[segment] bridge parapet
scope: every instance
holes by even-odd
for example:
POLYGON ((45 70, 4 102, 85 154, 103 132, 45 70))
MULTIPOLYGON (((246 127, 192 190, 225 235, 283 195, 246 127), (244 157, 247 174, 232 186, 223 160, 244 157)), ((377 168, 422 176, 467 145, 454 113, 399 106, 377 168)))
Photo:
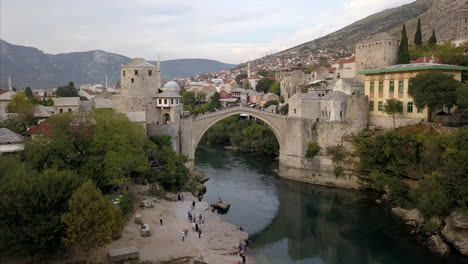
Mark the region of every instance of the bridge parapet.
POLYGON ((192 117, 193 121, 201 120, 209 118, 227 114, 227 113, 234 112, 245 111, 245 113, 252 113, 260 115, 273 117, 278 118, 286 119, 288 117, 285 115, 283 115, 275 113, 250 107, 237 106, 235 107, 230 107, 220 110, 216 112, 212 112, 205 114, 192 117))

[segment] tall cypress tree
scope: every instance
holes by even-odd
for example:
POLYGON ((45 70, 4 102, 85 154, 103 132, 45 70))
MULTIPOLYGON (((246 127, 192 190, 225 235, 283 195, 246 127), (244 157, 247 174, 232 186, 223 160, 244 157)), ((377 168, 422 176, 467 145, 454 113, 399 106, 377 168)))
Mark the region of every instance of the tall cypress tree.
POLYGON ((410 60, 409 54, 408 43, 407 33, 405 24, 403 24, 401 41, 400 44, 398 52, 398 55, 397 64, 408 64, 410 60))
POLYGON ((417 29, 414 37, 414 44, 416 44, 418 46, 422 46, 423 44, 422 38, 421 21, 422 20, 418 19, 417 29))
POLYGON ((431 46, 435 46, 437 44, 437 40, 436 36, 435 31, 433 28, 432 34, 429 40, 428 41, 428 45, 431 46))

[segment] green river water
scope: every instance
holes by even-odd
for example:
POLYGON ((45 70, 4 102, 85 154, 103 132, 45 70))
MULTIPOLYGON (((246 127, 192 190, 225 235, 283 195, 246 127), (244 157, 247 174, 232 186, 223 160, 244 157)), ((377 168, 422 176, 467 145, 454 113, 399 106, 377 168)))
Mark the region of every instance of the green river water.
POLYGON ((237 226, 241 226, 249 233, 251 241, 248 253, 254 256, 258 264, 274 263, 279 264, 299 263, 304 264, 359 264, 363 263, 374 264, 417 264, 421 263, 434 264, 468 264, 468 259, 459 256, 439 257, 432 254, 411 235, 401 221, 392 215, 384 208, 375 204, 376 197, 368 193, 304 184, 281 179, 274 172, 278 165, 273 157, 227 151, 217 147, 200 146, 197 150, 195 165, 197 170, 206 174, 211 179, 206 183, 207 189, 205 199, 209 202, 216 201, 219 197, 231 203, 231 208, 224 218, 237 226))

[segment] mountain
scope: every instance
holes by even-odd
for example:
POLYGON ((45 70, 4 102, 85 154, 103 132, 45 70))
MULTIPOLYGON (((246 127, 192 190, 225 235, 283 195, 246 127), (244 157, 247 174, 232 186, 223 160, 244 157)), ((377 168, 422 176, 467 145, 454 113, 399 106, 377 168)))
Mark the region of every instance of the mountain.
MULTIPOLYGON (((71 81, 77 85, 91 83, 100 83, 104 84, 106 75, 108 76, 109 86, 115 84, 120 78, 120 66, 131 60, 131 58, 121 55, 98 50, 93 51, 65 53, 55 55, 47 54, 36 48, 11 44, 5 41, 0 39, 0 89, 7 89, 8 74, 12 76, 13 86, 22 89, 28 86, 35 88, 52 88, 64 85, 71 81)), ((162 79, 170 79, 178 77, 188 77, 202 73, 213 72, 232 68, 236 65, 223 63, 215 60, 199 59, 178 59, 174 60, 161 61, 161 69, 162 79)))
POLYGON ((462 6, 466 5, 467 0, 418 0, 416 1, 399 7, 393 8, 376 13, 325 36, 299 45, 269 56, 279 56, 289 54, 293 52, 315 51, 321 49, 331 48, 336 49, 352 49, 356 43, 370 36, 384 32, 400 37, 402 24, 406 24, 408 33, 408 38, 412 43, 418 19, 420 17, 422 24, 423 40, 427 41, 435 28, 438 41, 450 41, 456 39, 457 19, 457 12, 462 6))

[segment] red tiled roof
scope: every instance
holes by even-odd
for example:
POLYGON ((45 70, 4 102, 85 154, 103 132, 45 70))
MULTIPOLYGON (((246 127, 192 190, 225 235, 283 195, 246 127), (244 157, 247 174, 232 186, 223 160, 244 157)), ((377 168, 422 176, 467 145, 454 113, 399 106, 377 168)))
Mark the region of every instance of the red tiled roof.
POLYGON ((337 68, 329 67, 327 68, 330 73, 334 73, 336 69, 337 68))
MULTIPOLYGON (((421 63, 429 63, 432 59, 432 57, 421 57, 415 60, 410 61, 410 64, 421 63)), ((433 63, 440 63, 440 58, 436 57, 433 57, 434 60, 433 63)))
POLYGON ((5 90, 0 90, 0 95, 4 93, 9 92, 5 90))
POLYGON ((219 92, 220 98, 221 99, 228 99, 232 98, 232 95, 224 90, 222 90, 219 92))
POLYGON ((356 57, 354 56, 352 57, 347 59, 343 59, 343 64, 347 63, 351 63, 356 61, 356 57))
POLYGON ((31 135, 34 134, 43 134, 47 136, 51 136, 52 135, 52 131, 50 126, 49 125, 47 120, 46 120, 31 128, 25 131, 25 134, 31 135))
POLYGON ((274 81, 276 80, 275 77, 270 75, 270 76, 265 77, 267 78, 274 81))
POLYGON ((90 95, 96 95, 96 93, 89 89, 80 89, 83 91, 89 94, 90 95))

